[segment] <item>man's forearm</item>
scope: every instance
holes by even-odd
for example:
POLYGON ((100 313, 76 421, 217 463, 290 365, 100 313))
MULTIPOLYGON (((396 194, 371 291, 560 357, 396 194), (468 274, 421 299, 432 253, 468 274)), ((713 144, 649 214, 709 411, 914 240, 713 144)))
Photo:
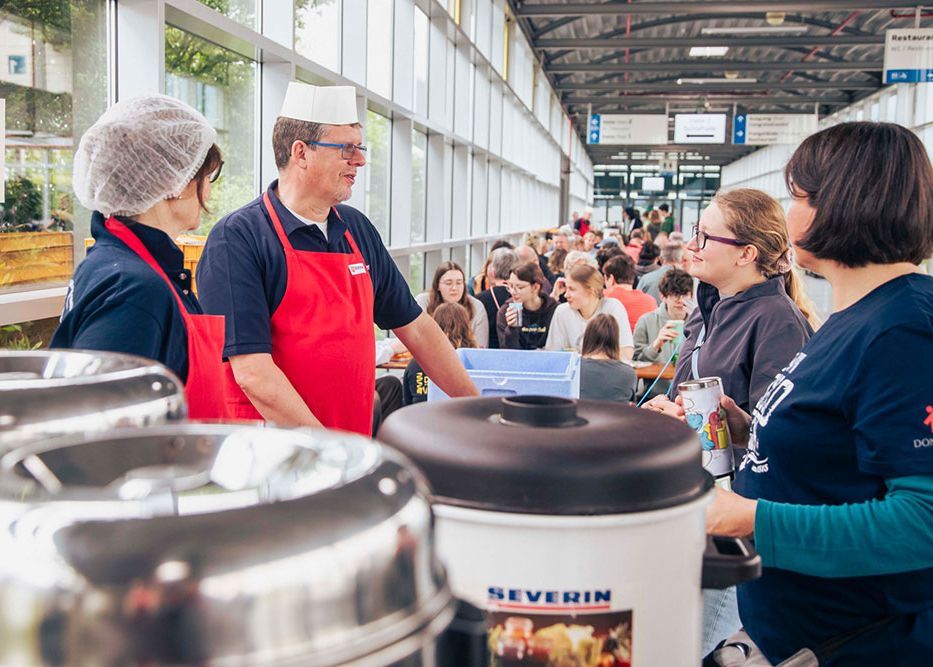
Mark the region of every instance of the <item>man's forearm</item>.
POLYGON ((478 391, 463 366, 446 336, 431 317, 423 313, 408 325, 394 330, 399 339, 404 343, 427 375, 434 382, 449 396, 454 397, 479 396, 478 391))
POLYGON ((234 376, 239 386, 265 420, 283 426, 305 426, 322 427, 320 421, 316 418, 285 375, 272 359, 271 354, 250 354, 231 357, 230 361, 234 376))

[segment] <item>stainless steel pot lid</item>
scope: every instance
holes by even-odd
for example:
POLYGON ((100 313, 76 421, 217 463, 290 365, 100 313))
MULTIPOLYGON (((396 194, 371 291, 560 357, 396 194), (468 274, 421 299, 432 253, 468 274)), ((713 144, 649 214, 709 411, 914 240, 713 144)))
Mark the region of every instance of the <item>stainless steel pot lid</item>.
POLYGON ((184 418, 186 409, 182 384, 169 369, 153 361, 129 355, 91 351, 60 350, 26 351, 1 350, 0 355, 0 453, 29 441, 50 435, 102 430, 113 427, 156 424, 184 418))
POLYGON ((450 593, 434 553, 432 517, 423 480, 403 457, 364 438, 332 432, 205 424, 184 424, 142 429, 117 429, 94 437, 70 438, 18 448, 0 461, 0 550, 0 636, 12 634, 12 641, 0 642, 0 665, 16 661, 15 647, 29 646, 28 664, 55 664, 47 655, 65 656, 64 664, 158 664, 343 665, 436 631, 452 613, 450 593), (51 622, 62 630, 51 635, 43 630, 51 622))

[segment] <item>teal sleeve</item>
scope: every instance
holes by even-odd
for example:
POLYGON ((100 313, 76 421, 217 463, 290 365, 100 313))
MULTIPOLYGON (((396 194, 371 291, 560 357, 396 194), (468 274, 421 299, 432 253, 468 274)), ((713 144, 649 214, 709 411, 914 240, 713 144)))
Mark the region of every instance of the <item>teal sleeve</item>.
POLYGON ((755 519, 755 540, 763 565, 820 577, 846 577, 884 575, 933 567, 933 533, 929 530, 933 523, 933 475, 917 475, 886 480, 887 494, 882 498, 855 504, 837 505, 803 505, 758 501, 755 519))

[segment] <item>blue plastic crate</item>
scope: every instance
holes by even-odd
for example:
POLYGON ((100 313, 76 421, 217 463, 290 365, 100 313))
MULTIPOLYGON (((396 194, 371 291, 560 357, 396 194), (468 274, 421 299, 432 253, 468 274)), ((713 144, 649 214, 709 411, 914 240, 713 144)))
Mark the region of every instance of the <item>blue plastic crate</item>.
MULTIPOLYGON (((580 356, 574 352, 532 350, 478 349, 461 348, 456 351, 466 370, 483 396, 542 395, 569 398, 580 398, 580 356)), ((427 401, 445 400, 449 398, 435 383, 429 381, 427 401)))

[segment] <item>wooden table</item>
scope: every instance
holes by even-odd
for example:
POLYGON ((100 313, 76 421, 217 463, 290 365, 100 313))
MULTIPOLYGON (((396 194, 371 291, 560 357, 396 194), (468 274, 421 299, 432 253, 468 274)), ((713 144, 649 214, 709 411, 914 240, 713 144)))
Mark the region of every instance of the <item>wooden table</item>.
POLYGON ((378 369, 387 370, 403 370, 407 368, 409 361, 410 363, 411 358, 403 359, 393 359, 383 364, 377 366, 378 369))
MULTIPOLYGON (((644 380, 653 381, 661 371, 663 364, 651 364, 651 365, 635 369, 637 378, 644 380)), ((672 380, 674 378, 675 370, 674 364, 670 364, 661 375, 662 379, 672 380)))

